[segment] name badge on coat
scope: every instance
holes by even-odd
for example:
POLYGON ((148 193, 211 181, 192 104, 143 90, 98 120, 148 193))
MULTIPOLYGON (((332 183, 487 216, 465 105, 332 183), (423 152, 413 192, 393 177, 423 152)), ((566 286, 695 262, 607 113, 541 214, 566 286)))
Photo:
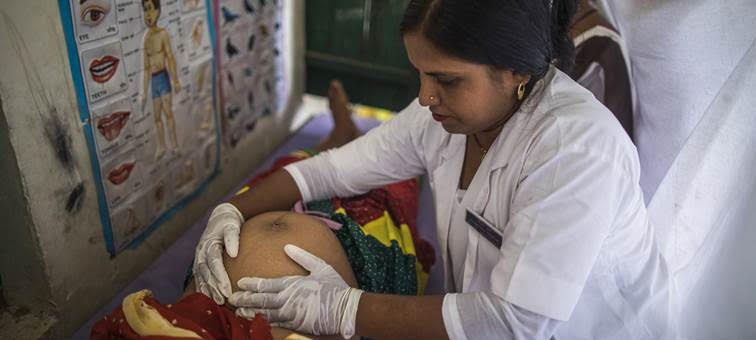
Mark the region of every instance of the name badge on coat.
POLYGON ((483 236, 487 240, 492 244, 498 249, 501 248, 503 237, 501 233, 494 227, 494 225, 487 221, 481 216, 470 209, 466 209, 465 221, 483 236))

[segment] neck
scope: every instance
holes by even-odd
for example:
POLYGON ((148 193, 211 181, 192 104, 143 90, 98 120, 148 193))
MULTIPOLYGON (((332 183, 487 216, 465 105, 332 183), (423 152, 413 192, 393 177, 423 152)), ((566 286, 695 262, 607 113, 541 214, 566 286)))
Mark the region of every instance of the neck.
POLYGON ((512 108, 502 119, 498 121, 490 127, 479 132, 475 133, 475 135, 483 148, 487 150, 492 145, 499 134, 502 131, 503 127, 519 108, 521 103, 522 102, 517 102, 512 108))
POLYGON ((488 150, 495 140, 503 128, 504 123, 490 130, 485 130, 474 134, 473 138, 477 137, 477 141, 483 149, 488 150))

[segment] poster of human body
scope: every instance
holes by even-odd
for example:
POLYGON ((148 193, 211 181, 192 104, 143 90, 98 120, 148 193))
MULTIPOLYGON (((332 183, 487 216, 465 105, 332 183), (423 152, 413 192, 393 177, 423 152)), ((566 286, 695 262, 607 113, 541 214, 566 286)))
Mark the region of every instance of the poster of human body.
POLYGON ((210 7, 202 0, 60 0, 71 61, 84 128, 88 132, 93 164, 98 184, 101 213, 109 252, 113 255, 156 226, 176 207, 196 193, 217 169, 219 153, 219 132, 213 85, 214 70, 210 7))

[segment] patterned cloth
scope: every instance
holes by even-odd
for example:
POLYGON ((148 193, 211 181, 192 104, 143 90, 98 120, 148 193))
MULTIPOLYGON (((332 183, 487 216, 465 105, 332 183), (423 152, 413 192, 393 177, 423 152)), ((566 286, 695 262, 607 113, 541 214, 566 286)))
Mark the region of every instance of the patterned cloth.
MULTIPOLYGON (((419 238, 416 225, 418 205, 419 183, 414 179, 391 184, 354 197, 331 199, 306 203, 307 210, 319 212, 334 221, 342 224, 342 228, 334 231, 345 250, 348 260, 357 279, 360 289, 370 292, 409 295, 421 295, 426 287, 430 269, 435 261, 435 254, 432 246, 425 240, 419 238)), ((245 192, 271 174, 287 165, 314 155, 313 150, 301 150, 276 160, 270 169, 252 179, 237 194, 245 192)))
POLYGON ((126 297, 121 305, 95 324, 91 332, 91 340, 120 339, 212 339, 255 340, 272 340, 271 327, 265 318, 258 314, 251 320, 236 316, 229 308, 217 305, 213 300, 200 293, 194 293, 183 298, 176 304, 163 305, 156 301, 149 290, 142 290, 126 297))

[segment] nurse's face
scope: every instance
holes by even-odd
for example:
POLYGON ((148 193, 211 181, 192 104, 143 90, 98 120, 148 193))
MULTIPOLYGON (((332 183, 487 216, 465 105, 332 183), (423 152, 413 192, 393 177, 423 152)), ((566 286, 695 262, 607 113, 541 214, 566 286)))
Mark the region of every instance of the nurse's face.
POLYGON ((445 53, 438 49, 420 33, 407 33, 403 37, 409 60, 418 71, 420 76, 420 90, 418 95, 420 104, 428 107, 433 114, 433 118, 441 124, 445 130, 451 133, 470 134, 497 130, 506 120, 516 104, 516 89, 520 82, 527 81, 528 77, 514 74, 505 70, 493 70, 490 66, 472 63, 445 53))

